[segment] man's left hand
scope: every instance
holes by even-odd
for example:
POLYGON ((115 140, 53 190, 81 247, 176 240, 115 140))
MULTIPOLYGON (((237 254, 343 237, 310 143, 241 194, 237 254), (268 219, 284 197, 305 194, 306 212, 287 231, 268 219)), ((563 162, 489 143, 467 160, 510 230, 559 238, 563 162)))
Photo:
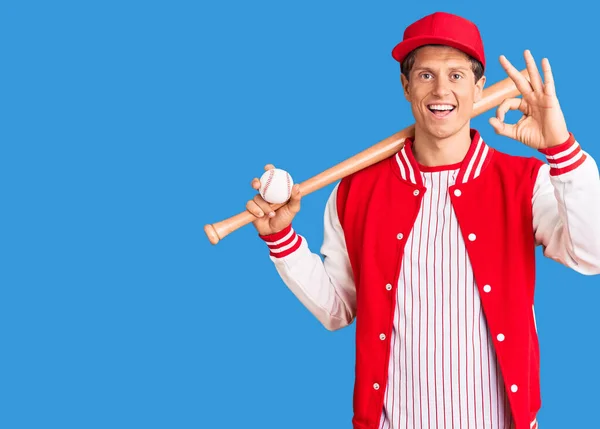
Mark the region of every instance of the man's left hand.
POLYGON ((529 77, 529 82, 504 56, 500 56, 500 62, 508 75, 514 82, 523 98, 513 98, 504 100, 497 109, 496 117, 490 118, 490 122, 496 133, 519 141, 537 150, 544 149, 558 145, 567 141, 569 134, 564 117, 557 98, 551 69, 548 59, 544 58, 541 63, 544 76, 543 82, 531 52, 526 49, 524 56, 529 77), (509 110, 519 110, 524 114, 516 124, 509 124, 504 122, 505 116, 509 110))

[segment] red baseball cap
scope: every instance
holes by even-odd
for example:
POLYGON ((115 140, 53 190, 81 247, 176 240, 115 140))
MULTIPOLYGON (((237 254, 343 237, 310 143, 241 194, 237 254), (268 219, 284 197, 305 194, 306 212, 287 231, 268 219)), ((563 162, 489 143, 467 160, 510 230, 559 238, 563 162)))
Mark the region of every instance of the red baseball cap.
POLYGON ((405 29, 403 41, 397 44, 392 51, 393 58, 400 62, 413 50, 421 46, 429 44, 437 44, 449 46, 462 51, 481 62, 485 69, 485 58, 483 44, 480 33, 476 25, 472 22, 462 17, 444 12, 436 12, 422 18, 411 24, 405 29))

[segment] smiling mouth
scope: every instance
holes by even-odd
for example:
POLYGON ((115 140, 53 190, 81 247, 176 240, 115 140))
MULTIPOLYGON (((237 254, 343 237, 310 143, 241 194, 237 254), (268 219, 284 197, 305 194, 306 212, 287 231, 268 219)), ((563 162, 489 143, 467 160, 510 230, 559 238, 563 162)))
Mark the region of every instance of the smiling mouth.
POLYGON ((448 104, 431 104, 427 106, 434 116, 438 118, 444 118, 450 115, 456 108, 456 106, 448 104))

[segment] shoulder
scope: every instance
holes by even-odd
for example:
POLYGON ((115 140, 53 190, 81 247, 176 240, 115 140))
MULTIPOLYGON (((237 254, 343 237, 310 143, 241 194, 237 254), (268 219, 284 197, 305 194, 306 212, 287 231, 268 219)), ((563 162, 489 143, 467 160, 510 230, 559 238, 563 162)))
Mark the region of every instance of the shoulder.
POLYGON ((395 161, 396 153, 395 155, 390 156, 367 167, 357 171, 343 178, 343 180, 347 181, 360 180, 367 180, 370 178, 378 176, 384 171, 388 171, 390 162, 395 161))
POLYGON ((391 172, 390 163, 395 161, 395 154, 391 156, 342 178, 339 185, 339 192, 346 192, 351 187, 361 187, 368 186, 378 180, 386 178, 391 172))
POLYGON ((540 169, 545 163, 544 161, 534 155, 526 156, 510 154, 494 148, 491 164, 492 169, 504 177, 525 178, 529 178, 535 180, 540 169))
POLYGON ((370 195, 376 189, 380 190, 394 183, 393 175, 393 166, 392 162, 395 162, 395 154, 378 162, 344 177, 338 184, 335 198, 340 218, 342 218, 347 205, 362 201, 370 195))

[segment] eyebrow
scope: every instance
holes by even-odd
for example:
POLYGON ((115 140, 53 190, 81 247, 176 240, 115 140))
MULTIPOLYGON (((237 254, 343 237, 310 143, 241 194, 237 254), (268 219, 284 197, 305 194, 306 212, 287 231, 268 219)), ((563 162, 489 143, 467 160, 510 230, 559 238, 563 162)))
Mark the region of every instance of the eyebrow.
MULTIPOLYGON (((467 71, 471 70, 471 68, 466 66, 451 66, 447 67, 452 70, 460 70, 467 71)), ((412 70, 431 71, 431 72, 434 70, 429 67, 425 66, 415 66, 412 70)))

